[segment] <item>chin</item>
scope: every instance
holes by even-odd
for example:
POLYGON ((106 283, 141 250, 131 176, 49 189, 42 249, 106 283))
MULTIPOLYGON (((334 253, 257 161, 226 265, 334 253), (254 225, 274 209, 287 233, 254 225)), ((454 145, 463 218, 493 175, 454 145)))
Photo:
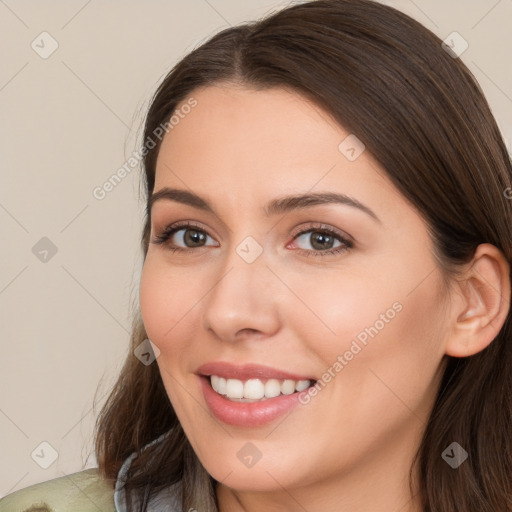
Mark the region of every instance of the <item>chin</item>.
POLYGON ((295 487, 302 478, 297 472, 299 462, 293 457, 286 461, 273 444, 269 442, 263 448, 258 441, 253 442, 233 437, 223 443, 217 443, 205 440, 205 450, 196 450, 196 453, 201 453, 200 461, 208 473, 217 481, 237 491, 267 492, 282 491, 283 487, 287 488, 295 487), (216 443, 216 449, 211 451, 211 444, 216 443), (256 445, 261 446, 260 450, 256 449, 256 445))
POLYGON ((231 467, 230 469, 223 467, 222 468, 214 467, 211 472, 206 468, 209 474, 217 481, 228 487, 237 491, 254 492, 265 492, 282 491, 283 487, 287 488, 293 486, 293 482, 288 481, 292 468, 287 469, 283 467, 279 468, 279 472, 273 470, 263 465, 257 469, 256 467, 250 468, 231 467))

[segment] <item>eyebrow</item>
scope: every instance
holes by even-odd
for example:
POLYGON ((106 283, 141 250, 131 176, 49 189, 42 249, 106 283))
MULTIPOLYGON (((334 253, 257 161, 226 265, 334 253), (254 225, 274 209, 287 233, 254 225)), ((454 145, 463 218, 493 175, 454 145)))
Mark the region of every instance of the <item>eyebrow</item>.
MULTIPOLYGON (((291 195, 278 198, 272 200, 264 206, 264 212, 266 216, 282 214, 295 210, 326 204, 340 204, 350 206, 356 208, 370 216, 377 222, 381 223, 379 217, 368 207, 357 200, 344 194, 329 192, 317 192, 297 195, 291 195)), ((148 214, 156 202, 163 199, 182 203, 213 214, 218 216, 213 207, 205 199, 194 193, 186 190, 164 187, 150 196, 147 207, 148 214)))

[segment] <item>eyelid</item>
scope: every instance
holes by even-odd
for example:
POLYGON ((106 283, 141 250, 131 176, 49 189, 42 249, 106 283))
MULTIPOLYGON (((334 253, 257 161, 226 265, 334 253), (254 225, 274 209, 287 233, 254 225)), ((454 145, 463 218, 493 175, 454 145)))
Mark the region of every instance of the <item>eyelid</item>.
MULTIPOLYGON (((332 226, 322 223, 316 222, 318 223, 311 223, 306 226, 300 226, 294 229, 291 235, 293 241, 300 235, 312 230, 317 229, 321 231, 323 230, 332 232, 349 241, 355 243, 355 239, 349 234, 332 226)), ((177 222, 166 225, 161 231, 160 235, 170 231, 176 231, 182 228, 195 228, 200 231, 204 232, 210 236, 209 229, 202 226, 194 221, 177 221, 177 222)))
POLYGON ((167 232, 185 228, 194 229, 204 232, 214 239, 214 235, 210 234, 212 230, 208 227, 206 227, 199 222, 186 220, 167 223, 161 223, 163 224, 162 228, 159 228, 155 225, 151 232, 160 233, 161 235, 167 232))
MULTIPOLYGON (((345 247, 341 247, 319 251, 298 248, 294 249, 307 256, 325 256, 334 255, 344 249, 349 250, 353 248, 355 244, 354 238, 349 234, 333 226, 318 222, 312 222, 307 225, 303 225, 296 228, 292 231, 292 240, 286 245, 287 249, 291 243, 301 236, 309 232, 323 232, 338 239, 338 241, 345 247)), ((184 220, 168 224, 159 235, 154 236, 151 242, 152 244, 167 245, 170 250, 180 252, 193 252, 212 245, 205 245, 197 247, 184 248, 179 246, 170 244, 168 240, 178 232, 185 229, 194 229, 203 233, 207 236, 215 240, 213 236, 209 234, 209 228, 205 229, 199 224, 194 221, 184 220)), ((220 245, 213 245, 217 247, 220 245)))
POLYGON ((160 233, 153 236, 153 243, 159 243, 163 244, 177 232, 183 229, 195 229, 198 231, 202 232, 207 236, 215 240, 215 238, 209 233, 209 229, 202 226, 194 221, 188 221, 177 221, 173 223, 167 224, 164 228, 160 230, 160 233))
POLYGON ((335 227, 324 223, 318 222, 314 222, 305 226, 299 227, 292 231, 292 237, 294 241, 298 236, 307 232, 316 230, 321 231, 326 231, 331 232, 336 235, 350 243, 355 244, 355 239, 350 234, 335 227))

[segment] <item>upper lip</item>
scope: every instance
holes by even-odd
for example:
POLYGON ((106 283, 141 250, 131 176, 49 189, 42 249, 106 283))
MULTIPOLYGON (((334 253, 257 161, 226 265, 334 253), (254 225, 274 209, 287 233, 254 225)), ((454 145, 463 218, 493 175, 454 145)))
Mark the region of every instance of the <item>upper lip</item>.
POLYGON ((211 362, 201 365, 196 371, 197 375, 208 376, 214 375, 228 379, 248 380, 253 378, 262 379, 293 380, 297 381, 302 380, 316 380, 309 376, 299 375, 286 371, 258 364, 234 364, 227 362, 217 361, 219 362, 211 362))

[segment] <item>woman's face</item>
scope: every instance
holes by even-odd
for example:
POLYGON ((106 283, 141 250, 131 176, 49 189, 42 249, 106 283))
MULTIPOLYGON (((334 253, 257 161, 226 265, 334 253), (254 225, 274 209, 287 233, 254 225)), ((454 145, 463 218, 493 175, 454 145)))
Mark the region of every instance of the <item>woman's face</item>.
POLYGON ((140 303, 147 336, 161 350, 157 361, 168 396, 199 459, 213 478, 234 489, 259 491, 298 488, 368 473, 393 466, 397 472, 408 470, 431 409, 440 378, 446 333, 446 294, 424 221, 390 182, 384 171, 357 139, 302 96, 282 89, 259 91, 233 86, 213 86, 196 90, 192 108, 184 108, 177 124, 165 135, 157 161, 154 193, 170 189, 151 205, 151 242, 163 236, 169 226, 177 228, 163 243, 150 243, 142 273, 140 303), (310 195, 312 199, 290 199, 310 195))

